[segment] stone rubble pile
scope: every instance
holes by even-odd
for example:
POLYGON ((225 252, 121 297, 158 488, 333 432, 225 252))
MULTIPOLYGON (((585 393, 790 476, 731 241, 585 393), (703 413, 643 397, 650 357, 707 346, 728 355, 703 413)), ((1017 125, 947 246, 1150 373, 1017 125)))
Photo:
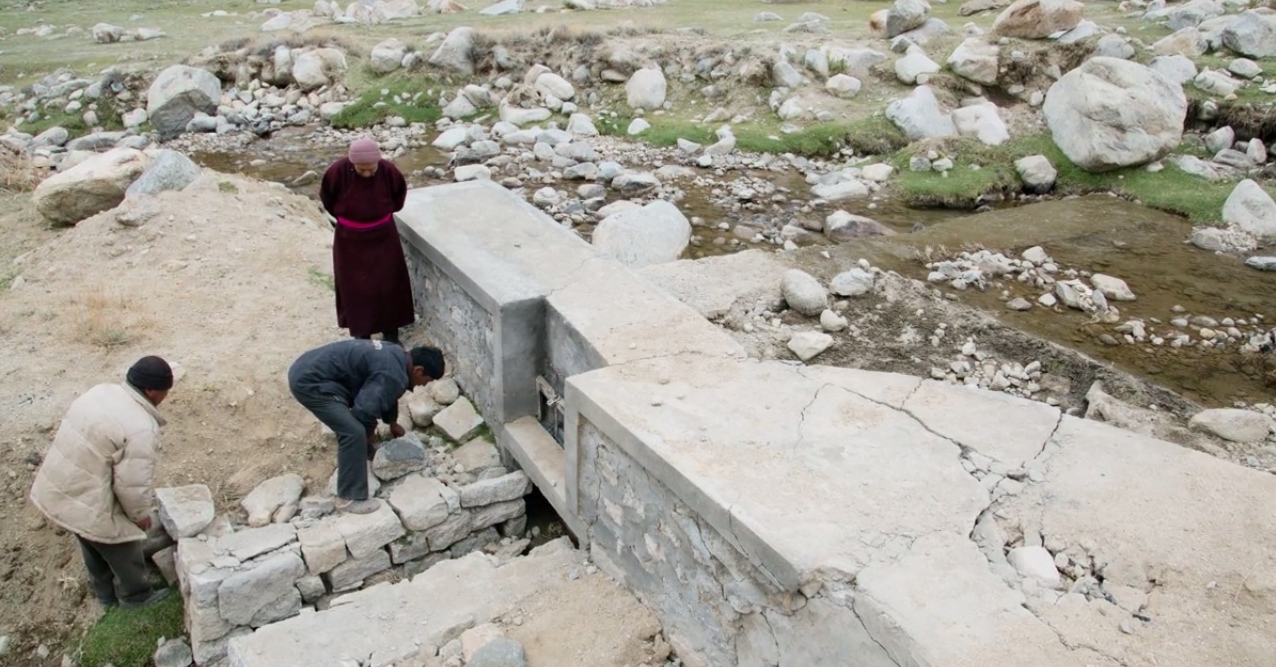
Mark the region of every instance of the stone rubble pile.
POLYGON ((1008 310, 1027 311, 1039 306, 1060 313, 1066 308, 1091 314, 1096 322, 1113 325, 1112 332, 1100 335, 1100 340, 1108 345, 1131 344, 1175 348, 1190 347, 1202 350, 1238 349, 1243 352, 1255 352, 1272 341, 1272 334, 1261 313, 1217 318, 1202 314, 1193 315, 1178 306, 1164 319, 1123 318, 1116 303, 1136 300, 1137 296, 1122 279, 1099 273, 1061 267, 1039 246, 1033 246, 1016 258, 987 250, 961 253, 952 259, 928 263, 928 282, 947 285, 955 290, 998 288, 1008 310), (1012 296, 1026 289, 1038 292, 1034 300, 1012 296))
POLYGON ((157 562, 171 557, 185 603, 186 624, 196 664, 207 664, 223 657, 229 639, 285 618, 326 608, 342 595, 392 576, 413 576, 440 562, 482 549, 501 558, 515 557, 527 549, 525 495, 532 491, 531 482, 522 471, 507 471, 471 403, 454 390, 454 383, 442 381, 426 395, 411 398, 406 417, 418 427, 434 427, 441 435, 421 440, 413 434, 381 444, 369 471, 369 489, 383 504, 369 515, 334 514, 335 471, 326 489, 311 489, 307 496, 304 479, 292 474, 264 481, 240 502, 245 516, 215 516, 211 495, 203 485, 156 491, 163 526, 177 542, 174 552, 156 556, 157 562), (448 441, 465 443, 450 450, 448 441))

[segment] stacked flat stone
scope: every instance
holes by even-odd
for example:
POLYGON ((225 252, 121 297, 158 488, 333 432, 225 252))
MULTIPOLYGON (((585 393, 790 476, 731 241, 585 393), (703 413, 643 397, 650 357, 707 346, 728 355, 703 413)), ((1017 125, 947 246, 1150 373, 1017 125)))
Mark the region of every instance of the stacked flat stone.
MULTIPOLYGON (((443 479, 434 476, 423 462, 419 468, 409 463, 414 450, 426 451, 413 435, 383 444, 383 451, 396 453, 373 470, 383 475, 375 495, 383 500, 380 509, 368 515, 332 514, 332 498, 314 495, 290 502, 298 511, 274 514, 285 521, 227 532, 225 521, 211 523, 221 529, 196 533, 184 524, 176 546, 175 569, 185 603, 187 628, 196 665, 224 658, 230 639, 286 618, 326 608, 334 597, 362 588, 367 580, 396 566, 411 577, 440 562, 496 545, 503 537, 518 537, 526 530, 525 496, 533 486, 523 471, 507 472, 494 445, 486 438, 475 438, 440 461, 443 479)), ((164 516, 212 516, 211 494, 161 492, 160 496, 171 501, 160 509, 164 516), (198 508, 183 508, 177 501, 208 504, 198 508)), ((262 487, 281 487, 278 478, 263 482, 262 487)))

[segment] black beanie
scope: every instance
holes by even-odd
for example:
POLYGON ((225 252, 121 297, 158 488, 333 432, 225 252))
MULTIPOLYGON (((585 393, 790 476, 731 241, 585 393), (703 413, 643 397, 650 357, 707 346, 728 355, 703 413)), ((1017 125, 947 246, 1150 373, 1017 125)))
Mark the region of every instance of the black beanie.
POLYGON ((165 360, 157 356, 148 356, 140 359, 128 370, 126 378, 128 383, 139 389, 164 391, 170 389, 174 383, 172 370, 165 360))

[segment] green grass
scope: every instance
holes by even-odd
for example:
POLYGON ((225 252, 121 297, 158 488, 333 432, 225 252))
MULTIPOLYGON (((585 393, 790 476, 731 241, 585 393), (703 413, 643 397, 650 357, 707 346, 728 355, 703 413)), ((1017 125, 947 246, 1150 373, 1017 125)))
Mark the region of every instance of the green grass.
POLYGON ((313 266, 307 267, 307 279, 310 284, 323 288, 335 293, 335 284, 333 275, 322 271, 313 266))
MULTIPOLYGON (((61 109, 40 109, 41 119, 30 123, 25 122, 17 126, 21 131, 35 135, 55 126, 59 126, 67 130, 72 138, 82 136, 91 132, 93 128, 85 124, 83 118, 87 108, 73 113, 68 113, 61 109)), ((120 113, 109 104, 100 102, 96 111, 98 118, 97 126, 109 131, 124 129, 120 113)))
POLYGON ((997 147, 984 146, 974 139, 962 139, 949 144, 945 152, 954 159, 955 166, 946 178, 937 172, 911 172, 908 167, 909 159, 920 149, 905 149, 896 155, 893 162, 899 174, 896 184, 897 192, 913 206, 973 207, 979 195, 998 192, 1019 192, 1021 185, 1013 161, 1028 155, 1041 154, 1046 156, 1058 172, 1055 194, 1063 195, 1110 191, 1153 208, 1182 215, 1196 222, 1218 222, 1223 204, 1235 185, 1235 181, 1210 182, 1183 172, 1167 160, 1160 172, 1150 172, 1141 166, 1096 174, 1087 172, 1067 159, 1046 133, 1014 139, 997 147), (976 164, 982 167, 977 170, 971 167, 976 164))
POLYGON ((345 107, 331 122, 333 127, 347 129, 369 127, 391 116, 401 116, 410 124, 415 122, 432 123, 442 117, 442 112, 437 103, 438 93, 442 86, 424 75, 398 74, 379 78, 363 75, 354 77, 347 82, 354 90, 365 90, 358 99, 345 107), (393 101, 397 95, 401 102, 393 101))
MULTIPOLYGON (((757 120, 732 127, 737 139, 736 150, 763 153, 792 153, 809 156, 829 156, 848 146, 858 154, 890 154, 908 143, 899 130, 882 115, 874 115, 847 122, 832 122, 812 124, 792 133, 783 133, 776 127, 757 120)), ((645 118, 652 126, 635 139, 659 146, 673 146, 681 138, 705 145, 716 142, 714 132, 721 124, 706 125, 667 116, 652 116, 645 118)), ((616 136, 628 136, 627 130, 632 118, 624 116, 609 116, 598 119, 596 125, 601 133, 616 136)))
POLYGON ((183 636, 183 610, 181 597, 175 593, 160 602, 145 608, 129 610, 116 607, 109 609, 85 634, 80 645, 79 664, 85 667, 100 667, 108 663, 118 667, 145 667, 149 665, 160 637, 173 638, 183 636))

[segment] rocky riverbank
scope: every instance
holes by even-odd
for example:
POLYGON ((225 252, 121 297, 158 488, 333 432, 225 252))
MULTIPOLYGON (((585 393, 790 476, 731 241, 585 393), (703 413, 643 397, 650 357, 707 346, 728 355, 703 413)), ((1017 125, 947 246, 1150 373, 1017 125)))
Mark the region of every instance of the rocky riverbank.
MULTIPOLYGON (((765 280, 765 294, 710 314, 759 357, 898 371, 1027 397, 1194 447, 1260 470, 1276 467, 1269 423, 1276 410, 1262 398, 1276 300, 1269 298, 1276 211, 1272 198, 1276 148, 1276 12, 1248 0, 1061 2, 973 0, 962 5, 901 0, 874 14, 877 6, 667 0, 463 3, 383 0, 347 4, 226 0, 224 9, 129 6, 105 17, 99 9, 36 5, 0 16, 0 137, 7 191, 43 181, 33 195, 11 195, 17 225, 53 224, 60 244, 90 238, 65 265, 18 244, 4 248, 0 281, 15 319, 43 312, 36 294, 67 266, 138 266, 140 249, 164 247, 164 281, 196 269, 208 272, 190 290, 245 272, 292 269, 278 279, 306 298, 286 305, 309 341, 331 334, 314 318, 327 305, 320 245, 321 212, 279 189, 201 175, 196 163, 257 175, 310 195, 323 168, 356 136, 371 134, 417 186, 474 179, 497 181, 604 251, 646 272, 678 266, 680 257, 739 262, 717 279, 733 289, 768 258, 783 269, 765 280), (230 228, 279 254, 268 266, 239 267, 239 243, 210 238, 213 210, 252 211, 254 225, 230 228), (1072 199, 1083 193, 1105 193, 1189 218, 1173 221, 1072 199), (1061 236, 1062 209, 1093 223, 1061 236), (992 212, 972 220, 913 204, 992 212), (160 223, 171 215, 181 226, 167 241, 160 223), (1060 208, 1004 209, 1050 200, 1060 208), (190 256, 184 237, 214 258, 190 256), (294 266, 297 246, 309 247, 303 267, 294 266), (298 222, 281 233, 267 222, 298 222), (795 265, 806 278, 783 277, 795 265)), ((263 380, 244 383, 211 374, 203 391, 218 399, 194 428, 211 440, 298 446, 298 434, 209 427, 285 410, 263 380)), ((4 562, 29 597, 58 610, 60 597, 28 563, 4 562)), ((215 466, 184 453, 179 466, 238 484, 281 471, 215 466)), ((112 360, 135 344, 108 327, 75 344, 112 360)), ((47 636, 25 631, 10 655, 39 664, 38 644, 61 641, 69 625, 47 636)), ((6 461, 17 471, 42 434, 29 420, 11 425, 22 437, 6 461)), ((58 551, 16 518, 0 530, 33 552, 58 551)), ((195 319, 220 322, 226 315, 208 302, 195 319)), ((20 613, 0 615, 1 631, 22 621, 20 613)), ((13 479, 12 503, 21 503, 21 475, 13 479)), ((194 370, 207 362, 187 343, 194 370)))

